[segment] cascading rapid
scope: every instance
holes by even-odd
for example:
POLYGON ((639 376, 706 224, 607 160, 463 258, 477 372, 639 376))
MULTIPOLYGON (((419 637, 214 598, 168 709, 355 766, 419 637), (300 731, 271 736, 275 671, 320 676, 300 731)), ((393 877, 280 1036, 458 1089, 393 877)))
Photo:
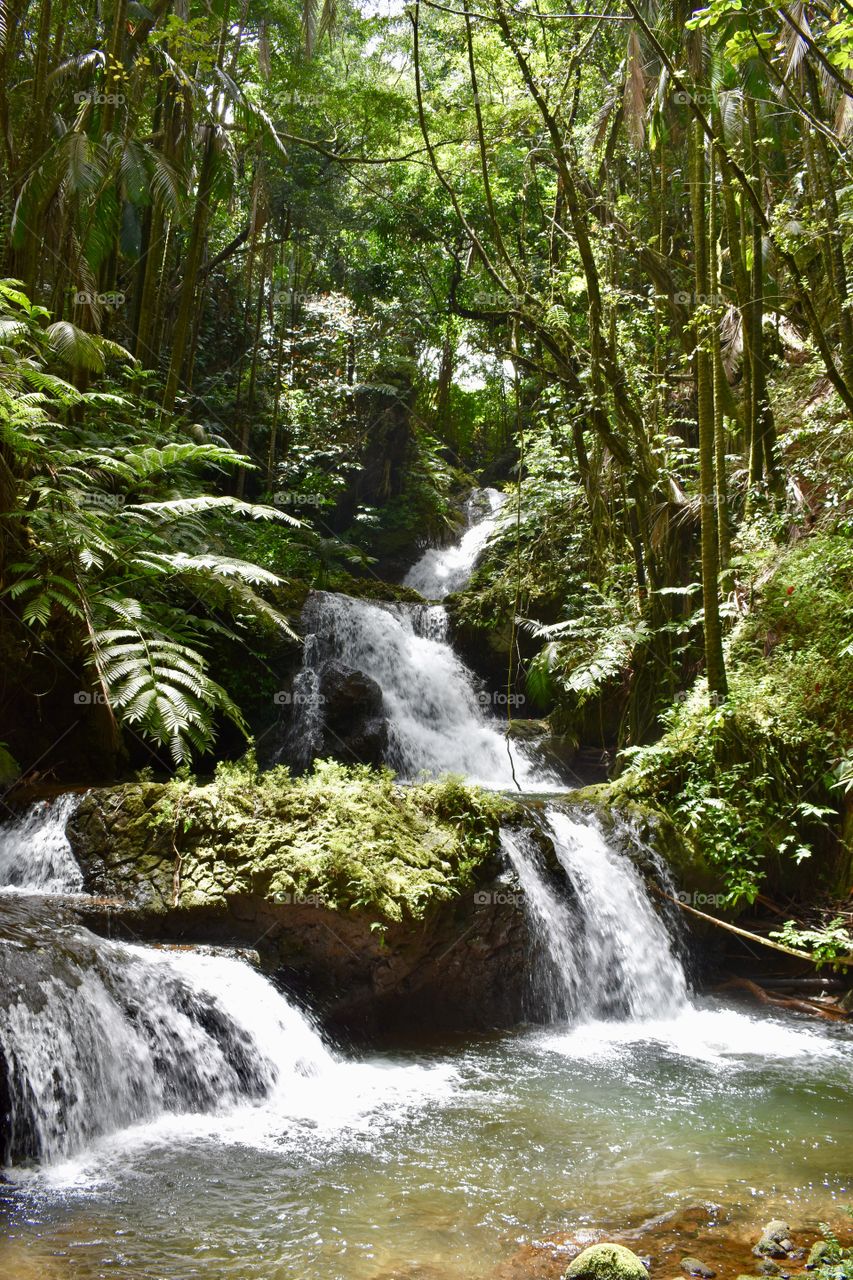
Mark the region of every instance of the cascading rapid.
MULTIPOLYGON (((565 789, 552 769, 533 762, 523 746, 505 736, 508 694, 490 694, 456 654, 448 637, 448 618, 443 605, 368 601, 334 593, 313 592, 306 603, 302 623, 305 635, 303 669, 294 682, 291 713, 279 757, 306 768, 319 755, 332 754, 373 763, 389 763, 403 780, 454 772, 484 786, 528 791, 565 789)), ((504 497, 492 489, 474 491, 468 503, 469 528, 457 544, 425 551, 404 582, 436 601, 465 584, 497 523, 504 497)))
POLYGON ((71 792, 52 799, 39 801, 0 829, 0 890, 47 894, 79 893, 83 886, 83 877, 72 853, 66 834, 66 825, 79 797, 71 792))
POLYGON ((71 924, 48 932, 44 918, 23 914, 24 904, 9 900, 0 906, 4 935, 0 944, 0 1095, 7 1120, 0 1129, 2 1164, 34 1159, 48 1164, 78 1152, 98 1137, 166 1113, 220 1112, 239 1103, 261 1101, 331 1067, 334 1060, 313 1024, 244 961, 230 955, 156 949, 107 941, 71 924))
MULTIPOLYGON (((551 806, 542 817, 531 812, 531 818, 554 853, 562 875, 549 874, 535 831, 503 831, 504 851, 521 885, 525 910, 537 954, 531 977, 534 1013, 550 1022, 594 1018, 642 1019, 673 1016, 687 1006, 687 980, 667 925, 653 907, 642 875, 629 857, 615 848, 592 817, 569 814, 551 806)), ((665 869, 658 864, 655 871, 665 879, 665 869)))

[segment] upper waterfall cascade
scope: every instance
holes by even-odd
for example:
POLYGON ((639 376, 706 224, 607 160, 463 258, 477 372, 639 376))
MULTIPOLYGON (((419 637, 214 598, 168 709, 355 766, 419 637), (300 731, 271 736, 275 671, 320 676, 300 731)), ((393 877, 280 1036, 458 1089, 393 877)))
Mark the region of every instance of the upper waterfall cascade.
POLYGON ((474 491, 468 499, 465 510, 467 527, 460 541, 445 547, 429 548, 411 568, 404 579, 404 584, 416 590, 428 600, 438 601, 465 585, 471 575, 478 559, 498 524, 501 510, 506 500, 504 495, 492 488, 474 491))
POLYGON ((311 629, 305 644, 305 667, 296 684, 297 732, 301 738, 317 731, 322 665, 332 658, 371 678, 382 688, 383 714, 388 722, 388 762, 404 778, 411 779, 423 774, 457 773, 485 786, 528 790, 560 788, 552 773, 535 767, 516 744, 506 740, 488 694, 479 690, 475 680, 447 639, 447 619, 443 606, 371 603, 338 594, 313 593, 304 616, 311 629))
MULTIPOLYGON (((488 693, 456 654, 448 637, 448 618, 443 605, 367 601, 328 592, 313 592, 302 615, 305 637, 303 669, 294 685, 294 719, 288 736, 298 758, 306 764, 323 739, 323 667, 333 660, 374 680, 382 691, 382 713, 388 724, 386 760, 405 779, 451 772, 486 786, 527 791, 565 789, 553 771, 532 761, 521 745, 505 736, 507 693, 488 693)), ((429 549, 411 569, 404 583, 417 588, 428 599, 437 600, 465 584, 499 519, 504 497, 494 489, 476 490, 467 503, 469 526, 459 542, 450 547, 429 549)))

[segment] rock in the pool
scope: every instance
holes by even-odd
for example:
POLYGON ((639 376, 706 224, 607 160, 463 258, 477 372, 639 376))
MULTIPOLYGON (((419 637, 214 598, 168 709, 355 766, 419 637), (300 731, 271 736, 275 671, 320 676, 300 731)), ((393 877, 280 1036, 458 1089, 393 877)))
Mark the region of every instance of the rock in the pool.
POLYGON ((766 1226, 757 1244, 753 1249, 753 1254, 758 1257, 785 1258, 795 1250, 795 1246, 790 1237, 790 1227, 782 1220, 772 1220, 766 1226))
POLYGON ((572 1263, 564 1274, 563 1280, 648 1280, 648 1274, 639 1257, 626 1247, 612 1243, 599 1243, 584 1249, 572 1263))
POLYGON ((681 1259, 680 1266, 682 1271, 690 1276, 698 1277, 702 1280, 713 1280, 717 1273, 710 1267, 699 1259, 692 1256, 687 1256, 681 1259))

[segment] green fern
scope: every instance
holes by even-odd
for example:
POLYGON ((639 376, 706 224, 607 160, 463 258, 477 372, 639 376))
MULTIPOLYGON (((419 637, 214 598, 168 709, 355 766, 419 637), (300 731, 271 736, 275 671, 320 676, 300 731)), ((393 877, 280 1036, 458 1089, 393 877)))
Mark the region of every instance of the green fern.
POLYGON ((64 320, 42 329, 43 309, 31 307, 16 281, 0 286, 0 342, 7 352, 0 364, 0 441, 10 461, 11 508, 0 515, 4 542, 18 550, 5 566, 4 595, 24 626, 56 643, 65 636, 75 661, 82 652, 97 691, 113 718, 169 752, 177 764, 211 748, 218 718, 225 716, 245 731, 243 716, 225 689, 210 677, 205 651, 211 634, 234 636, 219 614, 295 636, 288 622, 265 596, 282 584, 275 572, 207 546, 206 518, 264 520, 297 527, 300 521, 277 508, 198 491, 203 470, 247 466, 247 460, 224 445, 183 441, 91 447, 86 414, 127 410, 127 401, 113 392, 79 392, 46 367, 53 358, 96 374, 104 369, 106 355, 128 353, 64 320), (62 421, 66 408, 76 409, 70 422, 62 421))

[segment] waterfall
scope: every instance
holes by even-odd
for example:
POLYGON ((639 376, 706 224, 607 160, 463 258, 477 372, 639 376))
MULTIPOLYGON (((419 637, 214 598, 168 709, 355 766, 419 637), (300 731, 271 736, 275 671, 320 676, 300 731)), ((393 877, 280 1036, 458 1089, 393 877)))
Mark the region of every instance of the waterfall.
MULTIPOLYGON (((347 733, 339 727, 329 706, 324 675, 330 671, 358 673, 372 684, 379 702, 375 712, 354 736, 362 748, 368 735, 382 746, 378 754, 405 780, 451 772, 488 787, 528 790, 565 790, 559 778, 549 769, 533 764, 520 744, 508 740, 502 730, 508 708, 505 691, 490 695, 455 653, 448 636, 448 617, 443 605, 369 601, 317 590, 309 596, 302 617, 304 640, 303 669, 294 682, 291 713, 279 756, 306 768, 319 753, 347 751, 347 733)), ((467 504, 469 527, 459 542, 449 547, 428 549, 410 571, 405 582, 433 601, 464 585, 495 526, 505 498, 494 489, 475 490, 467 504)))
POLYGON ((77 794, 67 793, 53 799, 40 801, 0 829, 0 891, 11 890, 30 893, 76 893, 82 890, 83 880, 65 833, 66 825, 78 801, 77 794))
POLYGON ((245 962, 227 955, 168 951, 102 940, 83 929, 61 931, 45 948, 45 932, 39 927, 0 942, 0 1094, 9 1112, 2 1162, 30 1158, 49 1163, 81 1151, 97 1137, 165 1113, 210 1112, 286 1094, 335 1063, 313 1023, 245 962))
POLYGON ((438 601, 465 585, 482 551, 497 526, 501 509, 506 501, 505 496, 495 489, 487 488, 483 490, 474 490, 466 502, 466 531, 460 541, 447 547, 428 549, 409 571, 404 580, 404 585, 414 588, 428 600, 438 601))
POLYGON ((503 847, 520 883, 536 947, 537 961, 533 977, 537 1010, 551 1021, 585 1018, 613 1017, 632 1020, 672 1015, 684 1009, 688 999, 686 977, 665 924, 652 905, 643 878, 630 858, 615 848, 592 817, 569 814, 552 806, 540 821, 542 833, 549 839, 569 892, 548 871, 532 833, 503 832, 503 847))
POLYGON ((338 594, 314 592, 307 604, 303 622, 310 628, 305 645, 305 667, 294 687, 295 721, 290 737, 309 741, 315 752, 322 725, 322 671, 333 660, 372 679, 382 690, 382 713, 388 725, 386 760, 403 778, 452 772, 489 787, 510 788, 517 784, 525 790, 554 786, 556 779, 542 770, 535 770, 516 745, 511 743, 512 762, 499 720, 486 714, 492 699, 477 689, 475 678, 456 654, 447 637, 447 618, 442 606, 372 603, 338 594))

